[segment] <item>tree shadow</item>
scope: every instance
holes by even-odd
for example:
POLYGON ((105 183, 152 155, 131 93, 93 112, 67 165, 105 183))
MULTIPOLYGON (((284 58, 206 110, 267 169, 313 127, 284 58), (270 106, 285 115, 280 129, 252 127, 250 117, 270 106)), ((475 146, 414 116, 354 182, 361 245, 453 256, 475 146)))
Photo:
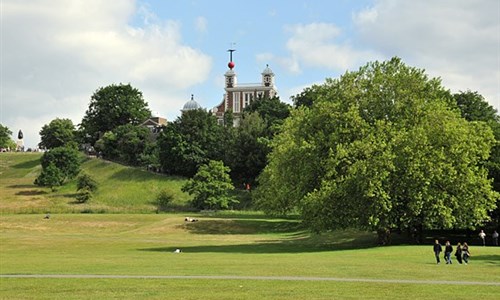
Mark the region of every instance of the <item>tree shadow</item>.
POLYGON ((12 168, 19 169, 30 169, 35 167, 41 164, 40 162, 40 158, 37 158, 32 160, 26 161, 13 165, 12 164, 12 168))
POLYGON ((36 190, 30 190, 26 191, 20 191, 15 194, 15 195, 24 196, 31 196, 47 194, 47 192, 46 191, 36 190))
POLYGON ((305 229, 299 221, 289 220, 257 219, 206 219, 200 218, 198 222, 189 222, 179 226, 194 234, 229 234, 227 235, 236 234, 258 234, 281 233, 295 233, 305 229))
POLYGON ((14 185, 6 186, 9 188, 17 189, 32 188, 36 186, 32 184, 31 184, 18 184, 14 185))
POLYGON ((164 174, 152 173, 142 169, 129 167, 125 169, 118 171, 109 177, 112 179, 123 181, 148 181, 154 178, 162 178, 166 177, 168 181, 182 181, 186 179, 176 176, 169 176, 167 177, 164 174))
POLYGON ((500 265, 500 255, 479 255, 477 256, 471 256, 470 260, 472 261, 477 260, 484 261, 488 263, 489 264, 496 265, 500 265))
POLYGON ((165 252, 173 252, 178 248, 187 253, 229 253, 252 254, 267 254, 290 253, 304 253, 327 252, 344 250, 363 249, 376 247, 373 239, 366 240, 366 238, 354 239, 350 239, 346 240, 341 238, 334 241, 324 240, 320 240, 314 237, 302 234, 298 234, 298 236, 289 239, 264 241, 248 244, 224 245, 209 245, 191 246, 163 247, 147 248, 137 249, 140 251, 165 252))

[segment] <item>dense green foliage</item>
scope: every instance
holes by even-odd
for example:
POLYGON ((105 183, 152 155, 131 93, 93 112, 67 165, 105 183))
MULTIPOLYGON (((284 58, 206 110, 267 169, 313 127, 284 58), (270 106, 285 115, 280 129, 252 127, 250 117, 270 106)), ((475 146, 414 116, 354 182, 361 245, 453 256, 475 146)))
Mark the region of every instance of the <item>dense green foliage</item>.
POLYGON ((467 122, 454 109, 452 96, 441 86, 439 79, 429 79, 422 70, 406 66, 397 57, 389 61, 369 63, 356 72, 348 72, 337 80, 328 79, 323 86, 314 88, 318 92, 310 107, 303 105, 293 112, 274 141, 269 163, 260 178, 261 186, 258 192, 261 206, 269 212, 281 213, 297 209, 310 229, 321 231, 352 226, 379 230, 382 243, 387 242, 387 236, 391 229, 418 230, 425 228, 472 228, 488 219, 488 212, 494 208, 498 194, 493 191, 483 164, 488 158, 494 139, 491 129, 482 122, 467 122))
POLYGON ((229 193, 234 189, 229 174, 230 169, 224 165, 222 161, 216 161, 210 160, 207 165, 202 165, 192 179, 190 179, 183 187, 181 190, 195 196, 192 202, 194 207, 201 209, 226 209, 233 203, 237 203, 237 200, 229 193))
POLYGON ((151 154, 152 149, 154 148, 152 136, 148 128, 142 126, 138 126, 130 124, 121 125, 110 131, 105 133, 96 143, 95 149, 99 151, 104 158, 124 163, 131 166, 147 165, 150 160, 144 159, 144 158, 151 154))
POLYGON ((98 188, 98 184, 96 180, 89 174, 85 172, 81 172, 79 176, 77 178, 76 183, 77 191, 84 190, 82 189, 87 189, 92 192, 96 192, 98 188))
POLYGON ((12 146, 13 142, 11 138, 12 132, 7 126, 2 126, 4 125, 0 124, 0 148, 7 148, 12 146))
POLYGON ((174 121, 166 126, 158 138, 159 158, 162 170, 166 173, 180 175, 189 177, 193 176, 201 165, 208 163, 209 160, 216 159, 220 160, 223 155, 223 146, 221 142, 223 135, 223 127, 218 125, 216 119, 211 113, 201 109, 185 111, 181 116, 174 121))
MULTIPOLYGON (((489 177, 493 179, 493 186, 496 192, 500 192, 500 118, 497 112, 478 92, 467 91, 465 92, 460 92, 453 95, 463 117, 470 121, 481 121, 486 123, 492 130, 496 140, 496 142, 491 151, 490 157, 486 163, 485 161, 485 167, 488 169, 489 177)), ((493 223, 497 225, 500 224, 500 199, 497 199, 497 207, 494 212, 491 213, 493 223)))
POLYGON ((47 186, 52 187, 62 185, 66 180, 75 178, 80 170, 80 159, 78 151, 76 149, 68 147, 57 147, 45 152, 41 158, 42 171, 39 177, 35 180, 35 184, 42 186, 47 186))
POLYGON ((82 120, 80 127, 81 138, 86 142, 93 144, 105 133, 114 130, 117 126, 129 124, 137 125, 143 122, 152 115, 143 97, 142 92, 128 84, 123 84, 115 85, 113 84, 99 89, 92 95, 89 106, 82 120))
POLYGON ((70 143, 75 144, 75 127, 70 119, 62 119, 56 118, 49 123, 43 126, 39 134, 40 134, 41 141, 39 144, 40 148, 50 149, 58 147, 64 147, 70 143))
POLYGON ((171 204, 175 197, 174 193, 169 189, 165 188, 164 188, 159 191, 159 192, 156 197, 157 211, 165 211, 170 204, 171 204))
POLYGON ((51 162, 43 168, 39 176, 35 179, 34 183, 39 186, 45 186, 51 188, 52 191, 55 191, 57 187, 63 185, 65 178, 63 172, 51 162))

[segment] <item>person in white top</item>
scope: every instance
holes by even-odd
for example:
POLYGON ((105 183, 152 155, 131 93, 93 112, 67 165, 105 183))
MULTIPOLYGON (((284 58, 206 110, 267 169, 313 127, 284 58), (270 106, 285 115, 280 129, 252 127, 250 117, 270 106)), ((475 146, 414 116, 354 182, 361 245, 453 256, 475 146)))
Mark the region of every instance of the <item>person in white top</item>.
POLYGON ((486 233, 485 235, 484 230, 481 230, 480 234, 479 232, 479 237, 481 238, 483 245, 484 247, 485 245, 485 241, 486 233))

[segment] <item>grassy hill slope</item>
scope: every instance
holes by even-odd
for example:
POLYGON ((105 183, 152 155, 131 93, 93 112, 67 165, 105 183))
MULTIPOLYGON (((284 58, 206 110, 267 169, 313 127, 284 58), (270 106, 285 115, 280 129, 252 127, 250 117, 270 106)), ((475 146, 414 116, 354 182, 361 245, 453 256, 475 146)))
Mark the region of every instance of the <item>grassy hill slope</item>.
POLYGON ((76 184, 75 180, 69 182, 54 192, 47 188, 41 188, 32 183, 41 170, 40 161, 41 153, 0 153, 0 213, 74 213, 87 212, 110 213, 151 213, 156 211, 155 198, 160 189, 169 189, 175 196, 173 203, 173 207, 184 207, 189 199, 189 195, 181 191, 181 186, 185 183, 186 179, 179 177, 172 177, 152 173, 136 168, 127 167, 104 160, 92 158, 85 158, 82 164, 82 170, 94 177, 98 183, 99 189, 89 203, 80 204, 75 201, 76 191, 76 184))

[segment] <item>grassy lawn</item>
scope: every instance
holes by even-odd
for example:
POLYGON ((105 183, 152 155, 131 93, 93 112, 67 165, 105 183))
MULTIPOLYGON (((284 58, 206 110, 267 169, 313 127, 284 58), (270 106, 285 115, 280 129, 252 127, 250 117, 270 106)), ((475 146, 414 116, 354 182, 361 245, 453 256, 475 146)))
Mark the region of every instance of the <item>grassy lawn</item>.
MULTIPOLYGON (((302 230, 295 220, 265 218, 262 214, 189 215, 199 219, 199 223, 185 223, 183 214, 55 214, 48 220, 43 219, 43 215, 2 214, 0 218, 0 274, 76 274, 262 276, 333 277, 338 278, 423 280, 431 282, 435 281, 500 282, 500 247, 472 247, 472 262, 468 265, 435 265, 431 245, 421 246, 396 245, 388 247, 373 247, 375 236, 371 233, 344 231, 318 235, 312 235, 302 230), (175 248, 183 249, 183 254, 172 253, 175 248)), ((394 299, 406 294, 415 299, 427 299, 436 296, 457 299, 497 299, 500 286, 480 285, 443 285, 395 283, 219 279, 150 279, 0 278, 0 299, 107 299, 112 298, 141 299, 156 299, 176 297, 190 299, 323 299, 341 298, 394 299)))
POLYGON ((69 182, 54 192, 47 188, 38 187, 32 183, 41 171, 40 161, 41 153, 0 153, 0 188, 1 194, 0 213, 78 213, 83 212, 106 213, 152 213, 156 211, 155 199, 159 191, 165 188, 170 190, 174 196, 173 206, 184 207, 190 196, 180 190, 186 179, 178 177, 166 176, 152 173, 136 168, 127 167, 104 160, 83 158, 82 169, 96 179, 100 188, 89 203, 83 204, 76 203, 76 180, 69 182))
POLYGON ((305 231, 296 219, 269 218, 257 212, 231 212, 204 214, 185 213, 153 214, 157 210, 153 200, 160 189, 167 188, 175 195, 173 208, 184 209, 190 197, 179 190, 186 179, 159 175, 97 159, 83 159, 82 169, 93 176, 99 183, 99 190, 89 204, 75 203, 76 183, 70 182, 55 192, 35 186, 33 182, 40 171, 40 153, 0 153, 0 275, 17 274, 67 275, 194 276, 237 276, 232 278, 33 278, 0 278, 0 299, 272 299, 399 299, 407 295, 413 299, 447 298, 458 299, 498 299, 500 286, 475 284, 431 284, 440 281, 500 283, 500 248, 471 246, 472 258, 470 265, 436 265, 432 251, 432 245, 416 246, 405 245, 402 237, 395 237, 396 245, 387 247, 374 247, 374 233, 348 230, 316 235, 305 231), (282 277, 425 281, 425 283, 338 281, 283 280, 282 277), (186 216, 197 218, 199 222, 189 223, 183 222, 186 216), (243 278, 243 277, 275 277, 271 280, 243 278), (43 219, 46 212, 51 212, 51 219, 43 219), (177 248, 182 249, 183 253, 172 253, 177 248))

